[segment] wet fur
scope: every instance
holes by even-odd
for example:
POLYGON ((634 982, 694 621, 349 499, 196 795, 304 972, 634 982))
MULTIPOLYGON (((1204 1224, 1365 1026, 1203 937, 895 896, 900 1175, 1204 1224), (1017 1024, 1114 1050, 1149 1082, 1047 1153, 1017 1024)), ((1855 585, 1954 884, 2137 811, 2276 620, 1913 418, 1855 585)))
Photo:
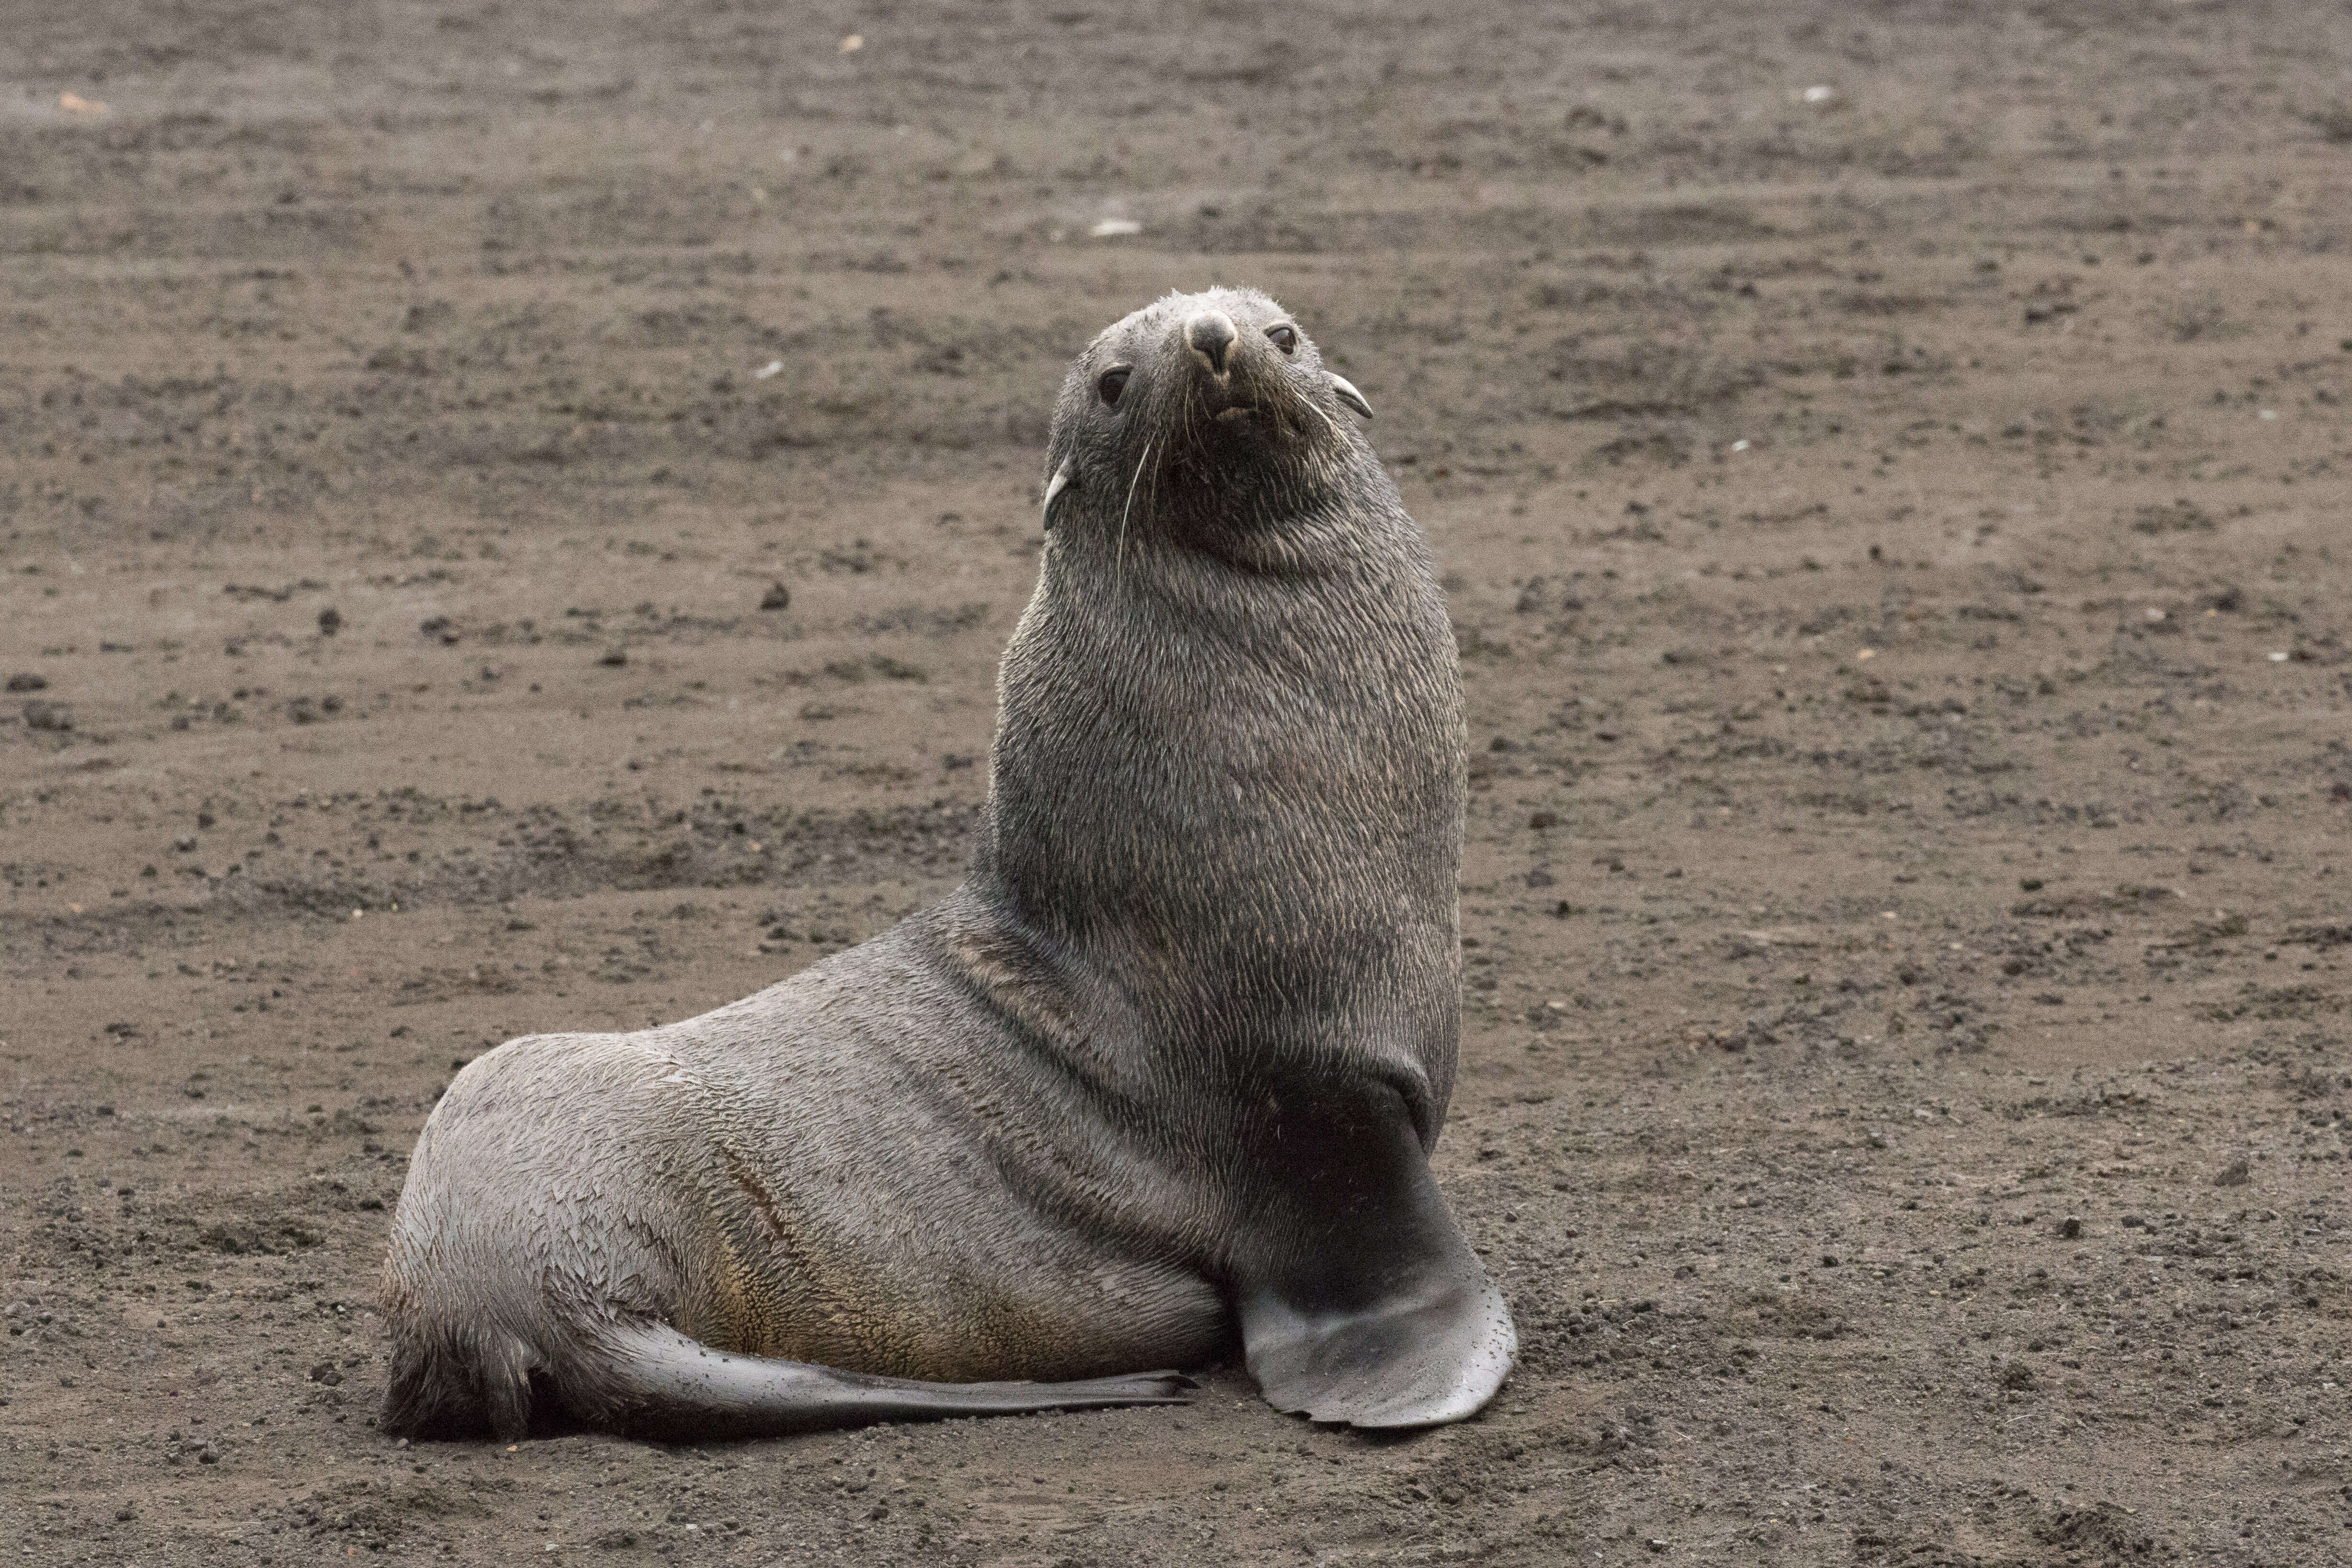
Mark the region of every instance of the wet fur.
POLYGON ((967 881, 941 903, 741 1003, 635 1035, 528 1037, 471 1063, 427 1121, 394 1221, 383 1296, 394 1358, 383 1425, 394 1432, 523 1431, 540 1400, 614 1429, 733 1435, 917 1415, 1179 1398, 1176 1384, 1137 1369, 1196 1363, 1242 1344, 1270 1400, 1323 1419, 1404 1426, 1463 1416, 1490 1396, 1513 1355, 1509 1319, 1427 1176, 1454 1076, 1461 991, 1455 894, 1465 787, 1461 697, 1451 630, 1419 532, 1332 393, 1309 340, 1285 357, 1263 335, 1281 307, 1249 290, 1163 299, 1103 333, 1065 381, 1047 464, 1068 480, 1050 507, 1041 581, 1004 654, 989 797, 967 881), (1224 310, 1241 332, 1222 381, 1184 348, 1181 323, 1201 310, 1224 310), (1112 363, 1136 367, 1116 407, 1097 388, 1112 363))

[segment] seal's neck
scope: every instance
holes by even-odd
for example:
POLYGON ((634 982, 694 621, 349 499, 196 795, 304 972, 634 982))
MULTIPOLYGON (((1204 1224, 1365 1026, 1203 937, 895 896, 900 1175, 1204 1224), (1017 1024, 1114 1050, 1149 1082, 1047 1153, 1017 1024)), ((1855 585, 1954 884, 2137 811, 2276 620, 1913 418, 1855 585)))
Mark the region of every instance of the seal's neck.
POLYGON ((1312 570, 1257 570, 1182 545, 1157 531, 1127 541, 1122 560, 1093 528, 1056 538, 1003 663, 990 799, 973 868, 972 890, 1013 919, 1067 969, 1157 1014, 1152 1028, 1238 1049, 1371 1029, 1366 1015, 1412 1013, 1410 1055, 1442 1053, 1450 1078, 1463 770, 1461 696, 1453 635, 1416 530, 1392 501, 1301 525, 1312 570))

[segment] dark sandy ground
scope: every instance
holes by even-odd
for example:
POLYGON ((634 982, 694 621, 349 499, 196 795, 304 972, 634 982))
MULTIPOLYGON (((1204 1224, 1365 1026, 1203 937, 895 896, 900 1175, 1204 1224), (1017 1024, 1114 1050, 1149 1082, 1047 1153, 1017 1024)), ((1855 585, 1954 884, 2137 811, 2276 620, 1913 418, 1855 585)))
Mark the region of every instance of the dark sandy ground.
POLYGON ((349 1560, 1075 1564, 1334 1563, 2324 1563, 2352 1559, 2352 1257, 2347 1257, 2352 829, 2352 14, 2335 5, 1192 6, 985 5, 75 4, 0 5, 0 1550, 9 1562, 242 1564, 349 1560), (371 1429, 385 1370, 373 1284, 406 1150, 452 1068, 516 1032, 643 1025, 737 998, 949 888, 984 776, 995 658, 1034 575, 1042 434, 1061 365, 1097 329, 1163 289, 1254 281, 1289 303, 1380 409, 1371 434, 1444 558, 1471 687, 1475 781, 1463 900, 1474 992, 1443 1179, 1517 1313, 1523 1363, 1480 1420, 1401 1442, 1310 1428, 1213 1371, 1197 1405, 676 1449, 593 1437, 397 1448, 371 1429))

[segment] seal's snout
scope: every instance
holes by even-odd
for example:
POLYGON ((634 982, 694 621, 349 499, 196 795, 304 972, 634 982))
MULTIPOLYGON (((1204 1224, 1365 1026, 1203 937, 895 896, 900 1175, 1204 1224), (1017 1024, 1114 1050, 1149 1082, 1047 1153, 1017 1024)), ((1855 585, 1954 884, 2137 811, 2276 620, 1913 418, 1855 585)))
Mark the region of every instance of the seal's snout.
POLYGON ((1204 310, 1191 317, 1184 325, 1184 339, 1189 348, 1205 361, 1211 371, 1221 376, 1225 374, 1230 350, 1238 338, 1237 331, 1230 317, 1221 310, 1204 310))

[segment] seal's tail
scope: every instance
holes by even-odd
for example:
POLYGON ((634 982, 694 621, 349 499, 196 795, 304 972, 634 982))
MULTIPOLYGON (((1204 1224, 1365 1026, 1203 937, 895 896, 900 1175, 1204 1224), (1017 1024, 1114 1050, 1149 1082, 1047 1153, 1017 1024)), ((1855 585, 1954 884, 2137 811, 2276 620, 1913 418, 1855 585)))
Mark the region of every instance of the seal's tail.
POLYGON ((601 1334, 598 1352, 564 1366, 543 1366, 520 1341, 495 1331, 456 1343, 404 1344, 396 1353, 383 1426, 393 1433, 442 1433, 487 1425, 502 1438, 518 1439, 529 1427, 534 1387, 542 1389, 580 1419, 637 1435, 688 1440, 760 1436, 899 1421, 1185 1402, 1192 1380, 1170 1371, 1066 1382, 931 1383, 850 1373, 812 1364, 716 1351, 660 1322, 638 1322, 601 1334))

